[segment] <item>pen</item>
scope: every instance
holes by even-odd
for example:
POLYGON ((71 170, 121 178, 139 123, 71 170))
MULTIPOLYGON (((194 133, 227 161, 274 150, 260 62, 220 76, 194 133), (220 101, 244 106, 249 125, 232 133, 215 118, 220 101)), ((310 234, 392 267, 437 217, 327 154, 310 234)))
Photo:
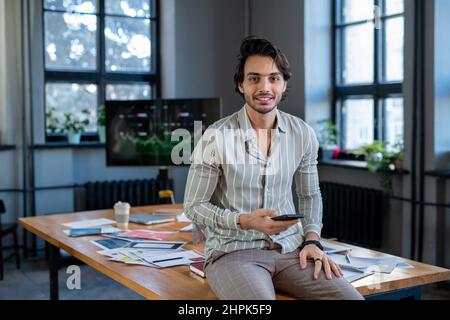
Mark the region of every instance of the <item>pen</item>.
POLYGON ((359 268, 347 265, 339 265, 340 268, 351 271, 362 273, 366 272, 365 271, 360 269, 359 268))
POLYGON ((183 257, 174 257, 176 258, 171 258, 167 259, 155 260, 151 262, 154 263, 169 261, 174 260, 183 259, 183 257))
POLYGON ((345 257, 348 263, 351 264, 351 262, 349 254, 346 254, 345 257))

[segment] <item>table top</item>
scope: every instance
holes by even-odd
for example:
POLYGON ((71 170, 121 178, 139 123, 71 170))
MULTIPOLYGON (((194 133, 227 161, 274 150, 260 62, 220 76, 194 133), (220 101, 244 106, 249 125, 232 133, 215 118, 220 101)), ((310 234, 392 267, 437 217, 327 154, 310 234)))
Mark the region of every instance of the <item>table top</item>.
MULTIPOLYGON (((194 300, 218 299, 208 286, 207 280, 191 273, 188 266, 180 266, 160 269, 149 267, 125 264, 111 261, 96 252, 102 250, 89 241, 103 237, 99 236, 69 237, 62 230, 69 229, 61 224, 85 219, 106 218, 114 220, 113 210, 98 210, 22 218, 17 219, 22 227, 53 245, 64 250, 85 263, 143 296, 149 299, 194 300)), ((413 265, 414 269, 401 269, 397 268, 389 274, 375 274, 353 282, 352 285, 363 295, 370 295, 442 281, 450 279, 450 270, 406 259, 399 258, 403 261, 413 265)), ((177 231, 190 223, 174 221, 166 223, 148 226, 130 223, 127 229, 144 229, 164 231, 177 231)), ((174 205, 158 205, 132 208, 130 213, 150 213, 160 210, 168 211, 174 216, 182 212, 182 204, 174 205)), ((203 244, 192 245, 192 232, 178 232, 168 241, 186 241, 184 248, 197 250, 203 252, 203 244)), ((392 256, 375 251, 345 244, 352 248, 352 255, 364 257, 392 256)), ((276 299, 292 299, 291 296, 278 293, 276 299)))

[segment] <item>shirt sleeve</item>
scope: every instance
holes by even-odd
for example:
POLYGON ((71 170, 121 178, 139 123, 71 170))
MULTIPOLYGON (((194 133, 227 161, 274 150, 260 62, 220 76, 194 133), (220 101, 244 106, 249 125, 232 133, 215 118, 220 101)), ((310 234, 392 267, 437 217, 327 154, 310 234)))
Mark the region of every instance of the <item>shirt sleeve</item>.
POLYGON ((299 201, 298 205, 299 209, 304 215, 303 226, 304 234, 311 232, 315 233, 320 237, 322 226, 322 199, 320 190, 317 166, 317 157, 319 144, 313 129, 309 126, 302 130, 306 133, 302 135, 306 141, 304 141, 305 151, 302 159, 296 171, 294 176, 296 187, 296 193, 299 201))
POLYGON ((216 130, 208 128, 195 148, 191 160, 192 163, 189 170, 186 186, 184 200, 184 209, 185 215, 195 223, 212 228, 233 229, 239 229, 238 220, 241 213, 218 207, 210 202, 216 188, 222 173, 220 162, 220 156, 216 141, 217 141, 216 130))

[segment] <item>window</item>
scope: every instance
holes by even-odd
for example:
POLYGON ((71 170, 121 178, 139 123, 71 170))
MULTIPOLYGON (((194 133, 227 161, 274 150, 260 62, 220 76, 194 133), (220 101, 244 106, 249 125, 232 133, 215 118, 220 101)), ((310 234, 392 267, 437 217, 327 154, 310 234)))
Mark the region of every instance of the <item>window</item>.
MULTIPOLYGON (((87 109, 90 123, 86 129, 84 140, 97 139, 97 127, 96 123, 98 106, 108 100, 150 99, 159 95, 159 72, 157 66, 157 37, 158 31, 157 0, 43 0, 45 83, 45 103, 46 113, 51 111, 53 116, 59 119, 59 125, 63 122, 64 112, 71 112, 75 118, 81 119, 87 116, 82 111, 87 109)), ((55 127, 46 123, 46 141, 62 141, 63 137, 55 127)))
POLYGON ((335 54, 334 73, 334 111, 335 119, 340 130, 340 144, 343 149, 352 150, 356 149, 363 144, 371 143, 375 140, 385 140, 392 144, 403 138, 403 103, 402 92, 403 70, 404 26, 404 0, 334 0, 334 38, 333 45, 335 54))

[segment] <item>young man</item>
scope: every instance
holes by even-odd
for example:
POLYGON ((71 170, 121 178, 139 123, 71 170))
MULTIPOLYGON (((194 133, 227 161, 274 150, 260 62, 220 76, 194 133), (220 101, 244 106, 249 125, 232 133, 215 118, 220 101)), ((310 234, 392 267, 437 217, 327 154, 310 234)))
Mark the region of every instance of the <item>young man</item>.
POLYGON ((287 83, 291 75, 286 57, 279 49, 267 40, 255 37, 247 37, 241 44, 239 59, 234 78, 236 89, 245 99, 245 105, 240 111, 213 124, 205 133, 195 149, 187 181, 184 204, 185 214, 195 223, 206 227, 205 255, 207 259, 205 271, 211 288, 220 299, 275 299, 275 290, 282 291, 303 299, 362 299, 361 295, 343 278, 341 270, 323 251, 319 241, 322 224, 322 204, 317 171, 317 157, 318 143, 312 128, 300 119, 278 110, 278 104, 286 95, 287 83), (298 220, 290 221, 273 221, 271 217, 295 212, 291 188, 294 179, 299 200, 298 208, 304 216, 301 225, 298 220))

